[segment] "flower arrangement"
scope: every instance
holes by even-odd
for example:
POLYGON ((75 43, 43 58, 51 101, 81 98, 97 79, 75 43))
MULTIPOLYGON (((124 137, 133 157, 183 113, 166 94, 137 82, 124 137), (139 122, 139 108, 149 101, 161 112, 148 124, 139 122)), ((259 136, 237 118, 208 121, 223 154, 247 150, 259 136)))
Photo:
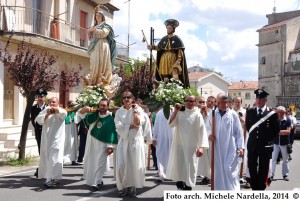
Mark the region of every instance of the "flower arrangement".
POLYGON ((154 85, 155 85, 154 89, 151 91, 150 95, 150 99, 146 100, 146 104, 152 105, 157 108, 159 105, 159 107, 163 106, 163 109, 164 115, 168 120, 170 113, 170 107, 171 105, 175 105, 177 103, 184 103, 184 99, 188 94, 190 92, 186 91, 190 89, 184 89, 181 81, 173 79, 170 79, 165 82, 161 81, 155 81, 154 85))
POLYGON ((177 80, 171 79, 169 80, 171 81, 166 83, 162 81, 159 81, 159 84, 157 88, 154 88, 150 94, 150 97, 152 97, 156 100, 162 103, 162 105, 174 105, 177 103, 183 103, 184 101, 184 99, 187 94, 183 87, 181 82, 177 80))
POLYGON ((107 97, 105 93, 105 89, 101 87, 97 86, 90 86, 88 87, 83 89, 76 100, 76 101, 80 106, 81 107, 88 106, 94 108, 98 108, 99 101, 103 98, 105 98, 107 97))

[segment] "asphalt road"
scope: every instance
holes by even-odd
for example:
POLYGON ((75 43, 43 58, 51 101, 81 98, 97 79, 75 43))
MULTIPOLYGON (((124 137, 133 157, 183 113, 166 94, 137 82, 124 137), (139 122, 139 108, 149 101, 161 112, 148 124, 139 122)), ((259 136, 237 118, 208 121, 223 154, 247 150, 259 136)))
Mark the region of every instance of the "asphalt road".
MULTIPOLYGON (((62 186, 58 188, 46 189, 43 185, 44 180, 38 180, 33 176, 36 166, 16 168, 10 167, 0 167, 0 200, 7 201, 59 201, 90 201, 101 200, 105 201, 128 200, 150 201, 163 200, 163 196, 164 190, 176 190, 175 182, 171 181, 157 182, 157 171, 153 169, 147 170, 145 187, 141 189, 137 189, 137 197, 128 197, 120 198, 113 179, 113 167, 104 177, 104 186, 100 191, 92 192, 82 179, 82 175, 83 171, 82 166, 65 165, 63 172, 63 182, 62 186)), ((300 173, 299 169, 300 159, 300 141, 296 139, 293 149, 293 160, 289 162, 290 172, 289 177, 291 181, 283 181, 281 174, 281 164, 277 165, 275 179, 267 190, 300 190, 300 173)), ((210 186, 197 185, 193 190, 210 190, 210 186)), ((242 185, 241 191, 251 191, 248 189, 244 189, 242 185)), ((199 177, 197 183, 201 181, 199 177)))

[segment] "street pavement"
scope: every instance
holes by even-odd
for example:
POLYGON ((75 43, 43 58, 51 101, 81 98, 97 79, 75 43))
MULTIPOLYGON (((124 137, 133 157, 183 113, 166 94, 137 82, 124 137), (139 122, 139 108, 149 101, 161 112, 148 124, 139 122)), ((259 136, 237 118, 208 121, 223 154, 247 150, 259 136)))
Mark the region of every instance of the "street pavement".
MULTIPOLYGON (((93 201, 98 200, 102 201, 130 200, 153 201, 163 200, 163 196, 164 190, 176 190, 175 182, 168 180, 161 182, 157 182, 157 171, 151 167, 146 173, 146 178, 145 187, 141 189, 137 189, 137 197, 129 197, 119 198, 113 177, 113 166, 111 169, 104 177, 104 187, 99 191, 94 192, 87 186, 82 178, 83 169, 82 165, 75 166, 69 165, 65 165, 63 171, 63 177, 62 186, 48 189, 43 186, 44 179, 36 179, 33 175, 37 166, 37 163, 33 164, 35 165, 22 167, 0 167, 0 200, 11 201, 57 201, 93 201)), ((299 169, 300 159, 300 140, 296 140, 293 147, 292 160, 289 164, 290 169, 290 173, 289 175, 290 181, 284 181, 281 175, 281 164, 277 165, 274 180, 266 190, 300 190, 300 173, 299 169)), ((210 186, 204 185, 199 185, 201 179, 200 176, 197 180, 197 186, 192 190, 210 190, 210 186)), ((250 189, 246 189, 241 186, 241 191, 250 191, 250 189)))

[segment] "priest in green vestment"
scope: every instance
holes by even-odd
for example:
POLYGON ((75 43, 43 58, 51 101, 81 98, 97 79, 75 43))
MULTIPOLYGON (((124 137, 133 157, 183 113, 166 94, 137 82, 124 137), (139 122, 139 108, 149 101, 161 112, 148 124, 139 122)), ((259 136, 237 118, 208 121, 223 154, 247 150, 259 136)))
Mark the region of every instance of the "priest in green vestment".
POLYGON ((113 152, 113 145, 117 144, 118 141, 117 136, 116 127, 111 112, 108 111, 109 101, 105 99, 101 99, 99 103, 99 108, 96 112, 92 112, 91 108, 87 106, 79 110, 77 114, 83 119, 84 119, 89 129, 87 137, 85 152, 84 161, 84 172, 83 177, 86 181, 87 185, 91 186, 92 190, 99 190, 103 186, 103 182, 102 178, 107 168, 106 168, 109 155, 113 152))

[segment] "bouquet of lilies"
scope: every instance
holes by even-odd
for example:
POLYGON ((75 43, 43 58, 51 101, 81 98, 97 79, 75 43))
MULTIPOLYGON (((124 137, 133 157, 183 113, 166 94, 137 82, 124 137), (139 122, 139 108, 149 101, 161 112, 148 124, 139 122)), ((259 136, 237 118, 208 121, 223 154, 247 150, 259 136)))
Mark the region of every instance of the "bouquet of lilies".
POLYGON ((76 101, 80 106, 81 107, 88 106, 94 108, 98 108, 99 102, 101 99, 106 98, 105 89, 101 88, 103 87, 95 86, 89 86, 81 91, 76 101))

